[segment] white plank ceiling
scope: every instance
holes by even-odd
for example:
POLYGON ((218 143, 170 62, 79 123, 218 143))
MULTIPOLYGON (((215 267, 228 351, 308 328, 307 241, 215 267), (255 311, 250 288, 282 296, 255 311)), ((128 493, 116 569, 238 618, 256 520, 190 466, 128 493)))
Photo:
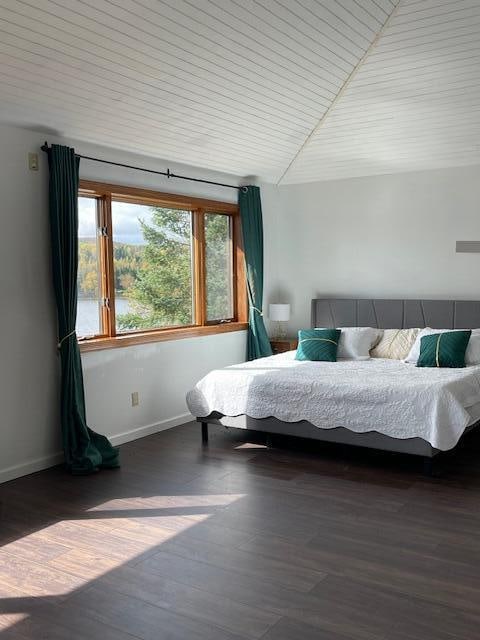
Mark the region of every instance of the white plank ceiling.
POLYGON ((284 175, 283 182, 301 182, 421 170, 480 163, 480 0, 400 0, 399 5, 373 48, 362 64, 352 76, 342 95, 325 119, 318 126, 284 175))
POLYGON ((35 128, 46 128, 66 137, 239 175, 256 175, 270 182, 290 183, 480 163, 480 0, 399 0, 340 0, 0 0, 0 121, 35 128))

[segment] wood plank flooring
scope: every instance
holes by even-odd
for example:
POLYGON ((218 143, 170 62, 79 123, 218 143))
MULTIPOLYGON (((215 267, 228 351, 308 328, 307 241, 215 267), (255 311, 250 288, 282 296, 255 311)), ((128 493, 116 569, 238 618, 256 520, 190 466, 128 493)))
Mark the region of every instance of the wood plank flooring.
POLYGON ((472 640, 480 637, 480 432, 469 435, 457 452, 446 459, 440 479, 421 476, 421 461, 403 456, 276 437, 273 448, 264 447, 262 436, 211 427, 209 447, 201 447, 199 424, 190 423, 121 447, 122 469, 74 479, 59 467, 0 485, 0 639, 7 640, 472 640))

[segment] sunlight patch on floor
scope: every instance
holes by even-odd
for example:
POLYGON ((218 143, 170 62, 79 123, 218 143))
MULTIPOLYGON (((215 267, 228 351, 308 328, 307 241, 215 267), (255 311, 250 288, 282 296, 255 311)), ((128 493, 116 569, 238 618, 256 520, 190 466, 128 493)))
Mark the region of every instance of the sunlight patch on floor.
MULTIPOLYGON (((214 514, 242 498, 245 494, 212 494, 208 495, 151 496, 147 498, 139 497, 108 500, 92 508, 61 520, 6 544, 0 550, 0 584, 5 585, 0 596, 8 599, 50 597, 65 597, 95 580, 127 563, 134 564, 161 550, 161 545, 209 519, 214 514)), ((0 628, 21 621, 24 614, 6 609, 0 617, 0 628)))
POLYGON ((12 627, 21 622, 29 617, 29 614, 19 613, 13 613, 9 614, 0 614, 0 633, 12 627))
POLYGON ((86 513, 93 513, 96 511, 115 511, 124 509, 129 510, 154 508, 161 509, 176 508, 174 509, 204 507, 222 507, 227 506, 244 496, 244 494, 206 494, 202 495, 163 495, 144 497, 134 497, 114 499, 97 505, 87 510, 86 513))
POLYGON ((255 443, 245 442, 241 444, 236 446, 235 449, 268 449, 268 446, 263 444, 257 443, 255 443))

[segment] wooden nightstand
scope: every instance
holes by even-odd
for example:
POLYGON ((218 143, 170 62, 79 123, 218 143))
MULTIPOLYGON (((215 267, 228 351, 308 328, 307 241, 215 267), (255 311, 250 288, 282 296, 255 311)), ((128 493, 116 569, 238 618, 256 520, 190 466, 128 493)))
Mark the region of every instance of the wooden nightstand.
POLYGON ((276 354, 285 352, 297 349, 298 341, 296 338, 284 338, 280 339, 272 338, 271 337, 270 342, 273 353, 276 354))

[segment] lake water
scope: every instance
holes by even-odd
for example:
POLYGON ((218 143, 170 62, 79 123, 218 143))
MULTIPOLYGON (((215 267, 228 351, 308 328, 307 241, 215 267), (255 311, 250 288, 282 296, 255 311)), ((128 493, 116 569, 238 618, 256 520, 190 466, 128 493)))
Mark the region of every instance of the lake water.
MULTIPOLYGON (((78 337, 94 335, 100 333, 99 322, 99 304, 98 300, 86 299, 78 299, 76 330, 78 337)), ((128 299, 116 297, 115 301, 116 315, 127 313, 131 310, 128 299)))

